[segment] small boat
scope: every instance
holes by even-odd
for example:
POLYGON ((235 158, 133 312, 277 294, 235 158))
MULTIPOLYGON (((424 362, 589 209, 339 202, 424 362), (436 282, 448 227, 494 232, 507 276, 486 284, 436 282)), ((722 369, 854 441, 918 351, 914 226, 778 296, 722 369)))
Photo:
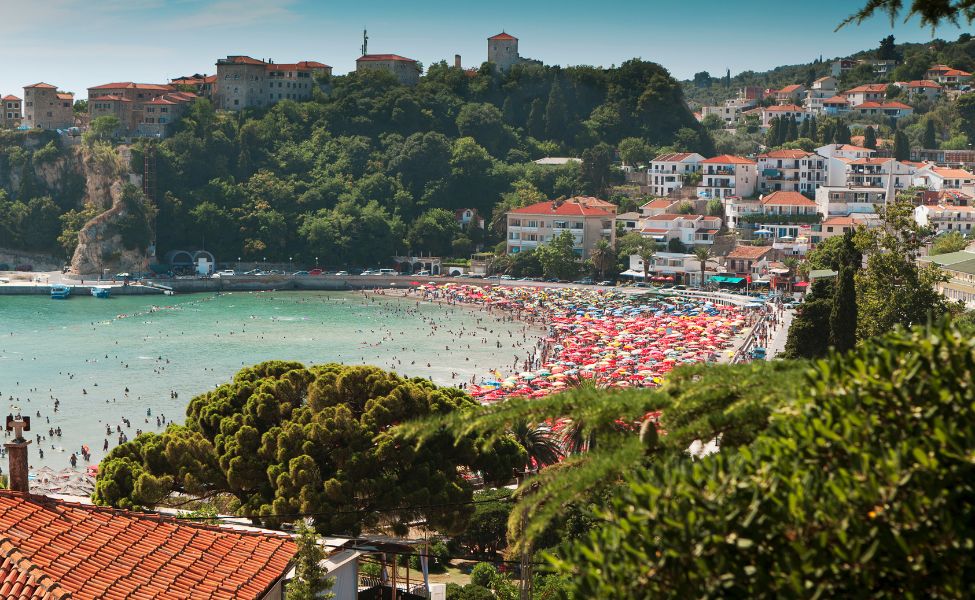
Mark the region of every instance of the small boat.
POLYGON ((105 299, 110 298, 111 293, 111 289, 107 287, 91 287, 91 295, 97 298, 105 299))
POLYGON ((51 299, 66 299, 70 297, 71 291, 71 287, 66 285, 60 284, 53 284, 50 289, 51 299))

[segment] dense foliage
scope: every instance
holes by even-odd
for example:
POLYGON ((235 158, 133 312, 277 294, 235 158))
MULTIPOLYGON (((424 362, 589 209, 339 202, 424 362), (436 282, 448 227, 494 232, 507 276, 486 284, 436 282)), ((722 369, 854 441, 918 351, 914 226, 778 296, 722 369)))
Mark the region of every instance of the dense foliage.
POLYGON ((307 368, 297 363, 274 361, 241 370, 232 381, 190 401, 185 426, 171 426, 162 434, 146 433, 112 450, 103 462, 93 498, 96 503, 127 508, 156 505, 176 491, 202 496, 229 495, 238 499, 239 513, 270 525, 293 520, 296 515, 313 514, 318 531, 356 534, 363 528, 383 523, 400 532, 415 518, 426 518, 431 525, 445 532, 461 531, 470 513, 472 490, 457 468, 465 465, 482 472, 487 481, 506 482, 524 461, 524 450, 508 436, 490 453, 481 453, 473 435, 462 441, 442 434, 433 436, 420 446, 400 443, 389 433, 393 426, 413 418, 470 411, 476 404, 457 388, 439 388, 424 379, 408 379, 368 366, 349 367, 332 364, 307 368))
POLYGON ((970 382, 975 375, 975 341, 952 327, 943 325, 933 329, 889 334, 847 355, 834 355, 818 364, 794 400, 786 397, 765 431, 751 443, 736 450, 729 448, 699 461, 675 454, 632 473, 588 540, 564 547, 559 558, 551 558, 578 597, 633 598, 664 597, 800 597, 969 598, 975 590, 975 513, 975 467, 972 462, 975 416, 970 382))
MULTIPOLYGON (((697 151, 710 152, 710 141, 684 104, 681 86, 659 65, 632 59, 616 68, 520 66, 500 75, 489 64, 474 74, 436 63, 414 88, 400 85, 381 72, 333 77, 326 92, 307 102, 282 101, 266 111, 218 115, 206 101, 198 101, 183 119, 180 131, 157 146, 159 250, 205 245, 220 258, 319 259, 325 264, 373 264, 405 251, 447 255, 464 253, 485 242, 482 232, 462 231, 449 216, 458 208, 475 208, 488 220, 497 205, 507 208, 534 200, 601 191, 608 184, 613 150, 625 137, 658 146, 693 137, 697 151), (542 168, 529 161, 548 155, 582 156, 584 163, 542 168)), ((142 142, 133 157, 140 171, 146 148, 142 142)))

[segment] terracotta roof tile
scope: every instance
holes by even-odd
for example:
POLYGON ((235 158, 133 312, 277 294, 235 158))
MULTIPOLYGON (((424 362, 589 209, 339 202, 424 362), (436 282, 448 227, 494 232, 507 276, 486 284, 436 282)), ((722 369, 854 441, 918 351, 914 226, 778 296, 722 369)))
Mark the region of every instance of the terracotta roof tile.
POLYGON ((813 153, 800 150, 792 150, 784 149, 782 150, 774 150, 758 155, 758 158, 787 159, 799 159, 816 155, 813 153))
POLYGON ((715 164, 756 164, 755 162, 743 157, 730 155, 721 155, 703 160, 702 163, 715 164))
POLYGON ((159 598, 262 598, 288 569, 297 547, 289 536, 189 523, 148 513, 130 512, 73 503, 8 491, 0 491, 0 598, 82 599, 151 597, 159 598))
POLYGON ((777 205, 800 206, 816 206, 815 202, 807 198, 798 192, 792 191, 785 191, 779 190, 767 195, 761 201, 761 205, 777 205))
POLYGON ((878 102, 870 101, 854 106, 854 109, 878 108, 883 109, 912 109, 912 106, 897 102, 878 102))
POLYGON ((356 62, 388 61, 408 62, 415 63, 415 60, 394 54, 370 54, 368 55, 364 55, 356 60, 356 62))
POLYGON ((504 32, 503 32, 488 38, 488 40, 507 40, 509 41, 518 39, 504 32))
POLYGON ((572 216, 615 217, 614 213, 601 209, 588 207, 578 203, 566 202, 557 205, 549 200, 509 211, 509 214, 544 215, 563 216, 572 216))
POLYGON ((772 247, 768 246, 752 246, 738 245, 726 257, 730 259, 749 259, 753 260, 760 259, 772 250, 772 247))
POLYGON ((2 100, 7 101, 19 101, 22 99, 13 95, 7 95, 2 98, 2 100))

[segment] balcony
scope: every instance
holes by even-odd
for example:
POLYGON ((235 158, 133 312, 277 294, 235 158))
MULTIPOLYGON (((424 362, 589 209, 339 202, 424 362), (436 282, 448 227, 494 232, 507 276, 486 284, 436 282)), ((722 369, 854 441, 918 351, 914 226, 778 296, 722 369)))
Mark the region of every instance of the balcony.
POLYGON ((728 167, 712 167, 707 170, 705 174, 710 175, 734 175, 735 172, 734 168, 728 167))

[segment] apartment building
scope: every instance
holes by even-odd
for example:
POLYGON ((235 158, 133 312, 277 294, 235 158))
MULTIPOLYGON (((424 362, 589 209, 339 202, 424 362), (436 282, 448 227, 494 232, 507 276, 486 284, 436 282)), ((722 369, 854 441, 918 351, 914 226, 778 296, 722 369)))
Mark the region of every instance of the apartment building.
POLYGON ((12 95, 8 95, 0 99, 0 129, 14 129, 20 126, 22 121, 22 99, 12 95))
POLYGON ((598 240, 605 240, 611 244, 615 244, 615 212, 574 202, 564 201, 545 201, 525 207, 512 210, 507 213, 507 253, 512 254, 536 249, 566 231, 570 232, 574 239, 574 251, 581 259, 589 258, 598 240))
POLYGON ((917 170, 914 165, 898 161, 892 158, 862 158, 847 162, 845 185, 856 187, 865 187, 901 190, 911 186, 913 176, 917 170))
POLYGON ((707 245, 712 245, 721 225, 721 218, 712 216, 673 214, 660 214, 655 216, 645 217, 638 223, 638 230, 646 237, 651 237, 660 244, 667 244, 672 240, 677 240, 686 246, 707 245))
POLYGON ((832 186, 821 186, 816 191, 816 198, 817 212, 827 219, 833 216, 844 216, 868 214, 874 214, 878 205, 882 206, 886 204, 887 189, 878 187, 832 186))
POLYGON ((911 115, 914 111, 913 107, 899 102, 879 102, 870 101, 854 105, 849 111, 861 117, 874 116, 879 116, 897 119, 911 115))
POLYGON ((843 92, 844 95, 851 106, 856 106, 868 102, 883 102, 886 100, 887 84, 868 84, 855 87, 843 92))
POLYGON ((807 92, 803 104, 806 109, 812 113, 817 114, 824 112, 823 102, 836 96, 837 92, 837 78, 830 76, 825 76, 814 81, 811 88, 807 92))
POLYGON ((284 100, 306 101, 311 98, 314 87, 316 88, 315 75, 331 75, 331 67, 317 61, 303 61, 295 63, 279 64, 269 61, 258 60, 248 56, 232 55, 224 59, 219 59, 216 64, 217 71, 215 80, 214 103, 217 109, 237 111, 249 108, 263 108, 284 100))
POLYGON ((763 192, 773 192, 779 190, 801 192, 812 194, 819 185, 824 185, 826 181, 826 159, 815 153, 798 150, 775 150, 758 155, 757 159, 759 178, 759 189, 763 192))
POLYGON ((784 120, 795 119, 798 123, 813 116, 808 110, 801 106, 793 104, 783 104, 757 108, 752 111, 748 111, 748 114, 756 114, 762 127, 766 128, 770 126, 773 119, 778 118, 784 120))
POLYGON ((701 168, 701 162, 705 159, 702 155, 695 153, 670 153, 657 156, 651 161, 648 173, 651 194, 655 196, 668 196, 673 192, 683 187, 685 177, 690 174, 699 172, 701 168))
POLYGON ((58 92, 56 86, 42 82, 24 87, 23 112, 23 125, 29 128, 37 128, 49 130, 68 128, 74 126, 74 114, 73 110, 74 100, 73 94, 58 92))
POLYGON ((737 98, 725 101, 724 104, 717 106, 704 106, 701 110, 701 115, 702 119, 710 115, 716 115, 723 120, 726 126, 732 126, 739 122, 744 113, 755 106, 755 100, 750 98, 737 98))
POLYGON ((964 205, 954 205, 942 203, 935 205, 923 205, 915 207, 915 220, 921 227, 928 227, 937 234, 951 232, 959 232, 969 236, 973 233, 973 224, 975 224, 975 207, 964 205))
POLYGON ((701 161, 702 180, 698 187, 699 194, 711 198, 747 197, 754 195, 758 185, 757 164, 746 158, 730 155, 721 155, 701 161))
POLYGON ((975 184, 975 175, 964 169, 943 167, 931 165, 922 168, 917 171, 915 176, 915 180, 932 190, 938 191, 945 190, 956 190, 964 188, 972 188, 975 184))
MULTIPOLYGON (((658 252, 650 259, 647 269, 651 280, 663 283, 673 283, 697 286, 702 286, 700 261, 692 254, 664 252, 658 252)), ((629 255, 629 269, 620 274, 624 276, 642 279, 644 275, 644 264, 642 258, 637 255, 629 255)), ((705 268, 705 278, 708 271, 715 272, 714 265, 706 263, 705 268)))
POLYGON ((777 103, 782 104, 796 104, 802 102, 807 92, 807 90, 805 86, 798 84, 792 84, 775 91, 775 98, 777 103))

